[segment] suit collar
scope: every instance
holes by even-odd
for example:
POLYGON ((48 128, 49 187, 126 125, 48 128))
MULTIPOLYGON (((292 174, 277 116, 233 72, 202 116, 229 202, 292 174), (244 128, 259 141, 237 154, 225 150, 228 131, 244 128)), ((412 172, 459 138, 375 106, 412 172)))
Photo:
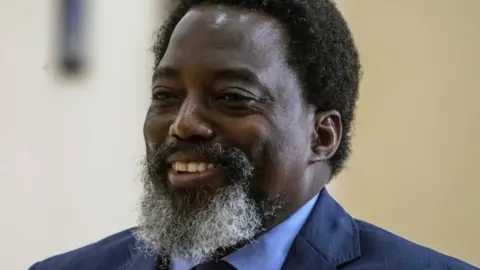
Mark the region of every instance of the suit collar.
MULTIPOLYGON (((333 199, 325 188, 320 193, 313 209, 309 217, 298 235, 293 242, 282 269, 287 270, 299 269, 299 265, 304 269, 321 269, 332 270, 342 264, 353 260, 357 258, 361 255, 359 234, 358 226, 351 216, 347 214, 343 208, 333 199)), ((131 263, 121 270, 133 270, 137 269, 148 270, 153 270, 158 269, 159 262, 155 258, 146 254, 131 244, 129 248, 132 259, 131 263)))
POLYGON ((320 193, 314 208, 301 231, 294 241, 288 255, 283 267, 284 270, 297 269, 300 264, 306 269, 335 269, 340 265, 355 259, 361 255, 359 233, 358 226, 351 216, 347 214, 343 208, 333 199, 325 188, 320 193))

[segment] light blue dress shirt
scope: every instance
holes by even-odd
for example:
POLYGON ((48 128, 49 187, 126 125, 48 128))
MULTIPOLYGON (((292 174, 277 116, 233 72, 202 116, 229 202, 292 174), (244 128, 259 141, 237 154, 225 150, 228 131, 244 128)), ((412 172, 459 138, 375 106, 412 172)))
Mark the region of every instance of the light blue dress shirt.
MULTIPOLYGON (((293 214, 281 223, 262 235, 257 239, 232 253, 228 255, 223 259, 239 270, 274 270, 281 269, 290 248, 295 238, 302 228, 314 206, 318 196, 318 194, 309 201, 293 214)), ((171 265, 171 270, 188 270, 197 265, 195 262, 190 262, 182 260, 173 259, 171 265)))

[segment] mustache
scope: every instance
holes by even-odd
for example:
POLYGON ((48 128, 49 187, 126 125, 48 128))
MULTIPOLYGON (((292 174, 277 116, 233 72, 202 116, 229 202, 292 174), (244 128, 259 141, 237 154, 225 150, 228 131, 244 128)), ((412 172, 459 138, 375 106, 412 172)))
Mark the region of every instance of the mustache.
POLYGON ((147 153, 147 161, 148 173, 155 178, 162 177, 169 168, 168 158, 174 154, 179 152, 188 154, 194 156, 200 156, 208 160, 227 168, 229 171, 229 177, 245 179, 252 176, 254 168, 251 157, 247 153, 236 147, 228 147, 220 143, 194 143, 175 139, 165 144, 152 145, 147 153))

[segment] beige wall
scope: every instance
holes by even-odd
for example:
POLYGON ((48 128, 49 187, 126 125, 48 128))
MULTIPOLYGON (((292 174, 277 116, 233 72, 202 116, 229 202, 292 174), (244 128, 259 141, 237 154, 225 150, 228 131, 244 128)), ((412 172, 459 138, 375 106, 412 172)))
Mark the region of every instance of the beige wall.
POLYGON ((480 142, 480 46, 480 0, 360 0, 342 0, 341 6, 351 26, 358 44, 364 68, 364 76, 358 110, 354 151, 348 170, 335 180, 331 187, 336 196, 352 214, 382 226, 405 237, 480 266, 480 142))
POLYGON ((91 63, 87 76, 79 80, 63 80, 56 75, 51 52, 54 48, 55 10, 59 1, 19 0, 0 0, 0 237, 1 241, 0 252, 1 269, 12 270, 23 270, 37 260, 87 244, 135 224, 135 209, 140 187, 138 179, 138 164, 144 152, 142 132, 142 125, 148 103, 152 60, 149 51, 153 31, 162 15, 162 10, 157 5, 160 0, 86 0, 90 7, 88 34, 91 63))

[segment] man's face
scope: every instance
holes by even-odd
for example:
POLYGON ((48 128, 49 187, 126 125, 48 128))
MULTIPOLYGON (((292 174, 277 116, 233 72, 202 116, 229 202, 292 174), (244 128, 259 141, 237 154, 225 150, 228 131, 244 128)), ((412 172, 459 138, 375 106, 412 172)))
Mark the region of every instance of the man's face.
POLYGON ((302 204, 311 192, 305 172, 310 161, 315 112, 304 103, 300 84, 295 73, 287 64, 286 34, 280 24, 265 15, 224 7, 199 7, 188 12, 175 28, 164 56, 157 68, 152 83, 152 102, 145 121, 144 132, 147 150, 146 172, 144 182, 146 191, 142 203, 142 213, 138 236, 156 253, 164 253, 188 259, 205 260, 223 248, 228 248, 251 239, 265 229, 266 223, 280 213, 302 204))

